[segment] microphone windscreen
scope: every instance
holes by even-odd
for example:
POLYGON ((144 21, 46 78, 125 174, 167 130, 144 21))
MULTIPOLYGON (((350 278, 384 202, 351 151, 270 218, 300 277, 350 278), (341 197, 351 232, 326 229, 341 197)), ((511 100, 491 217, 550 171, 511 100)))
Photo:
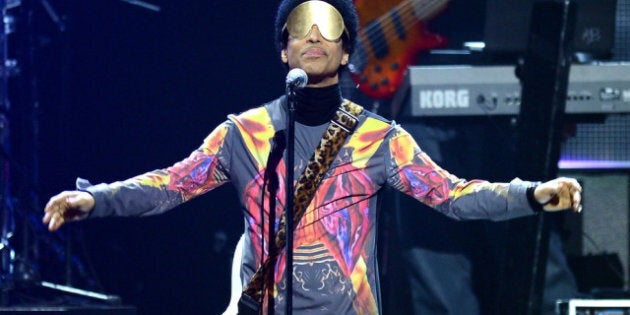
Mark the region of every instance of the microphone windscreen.
POLYGON ((296 88, 302 88, 306 86, 307 84, 308 79, 307 75, 305 71, 299 68, 295 68, 291 70, 290 70, 288 74, 287 73, 286 82, 287 86, 293 87, 296 88))

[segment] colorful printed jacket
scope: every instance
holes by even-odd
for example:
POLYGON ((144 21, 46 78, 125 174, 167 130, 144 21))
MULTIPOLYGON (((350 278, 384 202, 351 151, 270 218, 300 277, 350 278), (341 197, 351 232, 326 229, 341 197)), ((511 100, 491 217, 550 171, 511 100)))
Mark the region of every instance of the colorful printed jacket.
MULTIPOLYGON (((294 244, 293 311, 299 314, 308 310, 321 314, 378 314, 381 308, 376 251, 376 230, 377 192, 386 184, 455 219, 480 219, 503 220, 533 214, 524 191, 533 183, 515 180, 510 183, 493 183, 477 180, 468 181, 454 176, 434 163, 403 128, 364 109, 359 124, 334 161, 295 231, 294 244)), ((285 103, 282 97, 261 107, 255 108, 238 115, 232 115, 206 138, 201 146, 187 158, 165 169, 152 171, 120 182, 92 186, 86 189, 93 194, 96 202, 91 217, 145 215, 161 213, 229 181, 235 185, 241 202, 245 221, 245 238, 241 276, 244 287, 268 253, 267 241, 261 243, 262 231, 267 237, 270 219, 276 228, 285 203, 285 155, 276 166, 278 184, 273 199, 268 192, 269 183, 263 184, 267 161, 274 146, 276 132, 285 128, 285 103), (274 207, 270 218, 270 204, 274 207)), ((295 161, 295 179, 300 175, 319 141, 326 125, 314 127, 296 124, 295 161)), ((278 314, 284 313, 284 257, 281 253, 276 268, 273 306, 278 314)))

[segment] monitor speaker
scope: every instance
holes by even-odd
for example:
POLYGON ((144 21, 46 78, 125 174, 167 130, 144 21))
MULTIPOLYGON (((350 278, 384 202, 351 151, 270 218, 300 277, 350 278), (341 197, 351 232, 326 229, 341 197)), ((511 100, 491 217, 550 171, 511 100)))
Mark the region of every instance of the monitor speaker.
POLYGON ((566 213, 563 218, 566 235, 566 252, 575 274, 578 285, 581 291, 588 291, 602 287, 610 287, 627 288, 629 269, 629 253, 630 243, 629 239, 630 205, 630 170, 603 170, 562 170, 559 175, 577 178, 583 187, 583 212, 579 214, 566 213))

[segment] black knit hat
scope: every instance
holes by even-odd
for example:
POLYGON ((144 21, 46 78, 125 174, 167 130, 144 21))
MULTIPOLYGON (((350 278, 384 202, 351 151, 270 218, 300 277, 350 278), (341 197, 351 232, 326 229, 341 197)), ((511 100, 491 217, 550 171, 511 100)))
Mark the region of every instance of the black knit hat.
MULTIPOLYGON (((348 53, 352 53, 358 28, 358 16, 352 0, 320 0, 330 4, 336 8, 343 17, 344 23, 349 35, 349 38, 344 38, 344 47, 348 53)), ((288 35, 285 31, 283 35, 283 28, 286 22, 288 16, 292 10, 300 4, 309 0, 282 0, 277 11, 275 22, 275 39, 276 47, 279 53, 286 46, 288 35)))

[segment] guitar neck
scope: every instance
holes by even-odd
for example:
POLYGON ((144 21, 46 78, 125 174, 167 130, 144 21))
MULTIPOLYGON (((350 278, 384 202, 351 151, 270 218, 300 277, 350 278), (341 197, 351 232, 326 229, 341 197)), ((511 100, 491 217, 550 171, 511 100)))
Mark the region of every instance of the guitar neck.
POLYGON ((399 33, 408 30, 419 22, 428 20, 439 12, 448 4, 449 0, 405 0, 394 7, 388 12, 372 22, 364 29, 362 29, 358 32, 369 36, 373 31, 370 27, 370 25, 379 25, 377 26, 393 25, 393 27, 383 27, 382 31, 386 34, 384 35, 389 38, 400 35, 399 33))
POLYGON ((429 19, 439 12, 448 4, 449 0, 407 0, 400 3, 401 11, 410 12, 412 11, 415 18, 420 21, 424 21, 429 19), (408 7, 410 8, 403 8, 408 7))

